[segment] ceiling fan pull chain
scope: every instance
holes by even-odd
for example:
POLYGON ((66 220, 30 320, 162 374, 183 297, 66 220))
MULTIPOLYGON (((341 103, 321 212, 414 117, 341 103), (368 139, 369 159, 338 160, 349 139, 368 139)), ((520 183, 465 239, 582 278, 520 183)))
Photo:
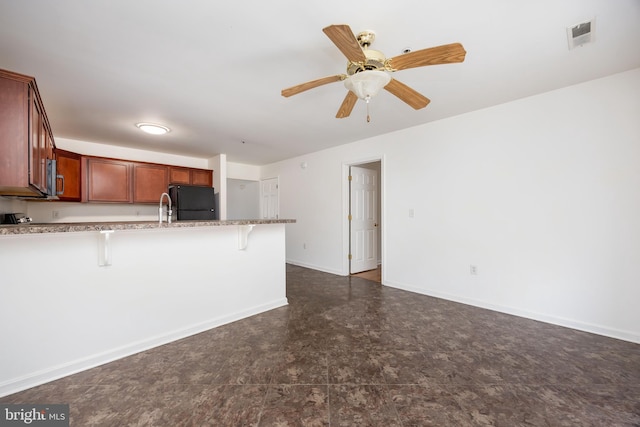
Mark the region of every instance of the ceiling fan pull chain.
POLYGON ((369 124, 370 120, 369 105, 370 97, 368 94, 365 99, 367 112, 367 121, 369 124))

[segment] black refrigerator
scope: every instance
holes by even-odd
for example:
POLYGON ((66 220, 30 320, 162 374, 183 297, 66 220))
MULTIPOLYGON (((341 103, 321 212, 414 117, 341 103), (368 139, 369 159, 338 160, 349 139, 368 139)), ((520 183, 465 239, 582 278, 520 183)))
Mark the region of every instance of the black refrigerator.
POLYGON ((171 199, 174 218, 179 221, 182 220, 215 220, 215 201, 214 188, 205 186, 181 185, 169 185, 169 195, 171 199))

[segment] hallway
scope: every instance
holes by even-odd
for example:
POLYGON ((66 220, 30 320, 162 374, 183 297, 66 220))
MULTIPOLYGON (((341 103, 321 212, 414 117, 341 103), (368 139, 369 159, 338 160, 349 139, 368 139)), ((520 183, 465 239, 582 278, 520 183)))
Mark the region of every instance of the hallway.
POLYGON ((381 266, 379 265, 376 269, 353 274, 352 277, 357 277, 368 280, 378 283, 381 283, 381 266))

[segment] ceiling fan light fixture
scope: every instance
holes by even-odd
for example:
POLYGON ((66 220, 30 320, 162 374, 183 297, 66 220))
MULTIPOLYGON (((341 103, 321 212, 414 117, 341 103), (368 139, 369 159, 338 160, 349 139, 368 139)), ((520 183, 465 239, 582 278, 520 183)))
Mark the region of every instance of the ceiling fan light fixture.
POLYGON ((359 98, 367 101, 377 95, 379 91, 389 83, 392 77, 387 72, 379 70, 366 70, 354 74, 345 79, 344 86, 359 98))
POLYGON ((170 128, 162 125, 150 123, 142 122, 136 124, 136 127, 145 132, 154 135, 162 135, 170 132, 170 128))

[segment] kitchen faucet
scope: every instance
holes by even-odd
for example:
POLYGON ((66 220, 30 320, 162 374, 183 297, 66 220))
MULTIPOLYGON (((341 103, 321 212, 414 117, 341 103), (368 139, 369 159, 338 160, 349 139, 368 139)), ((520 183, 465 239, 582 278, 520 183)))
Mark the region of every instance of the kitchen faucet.
POLYGON ((172 213, 172 202, 170 196, 166 193, 162 193, 160 197, 158 214, 159 218, 159 224, 162 224, 163 209, 162 205, 163 199, 166 196, 168 203, 167 217, 167 221, 170 225, 171 221, 172 213))

